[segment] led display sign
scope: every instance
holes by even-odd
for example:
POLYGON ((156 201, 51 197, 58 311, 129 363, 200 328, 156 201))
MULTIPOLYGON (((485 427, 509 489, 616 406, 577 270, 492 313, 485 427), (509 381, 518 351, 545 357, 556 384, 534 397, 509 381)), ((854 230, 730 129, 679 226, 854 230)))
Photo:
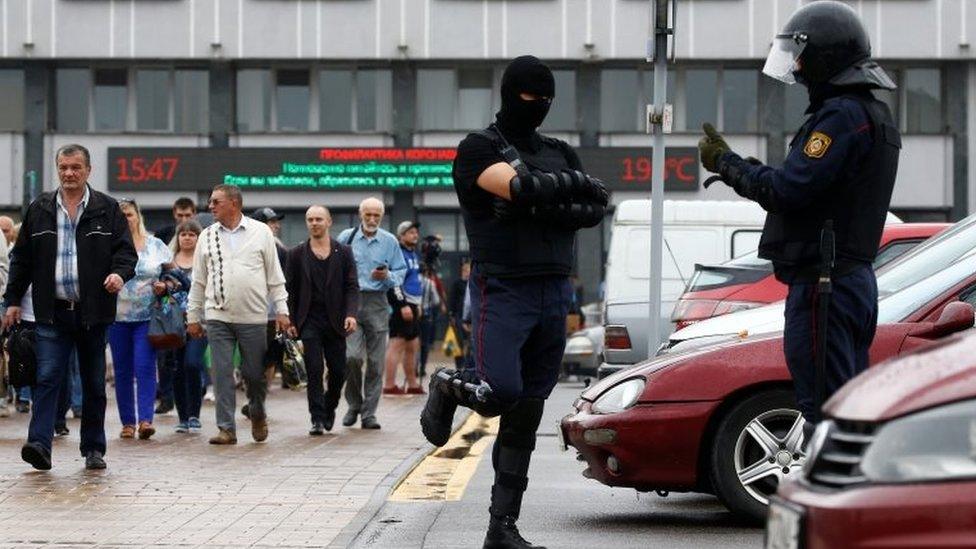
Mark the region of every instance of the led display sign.
MULTIPOLYGON (((107 150, 110 169, 108 188, 112 191, 181 191, 208 190, 218 183, 233 184, 247 190, 339 191, 344 190, 454 190, 451 172, 456 150, 452 148, 231 148, 223 149, 195 148, 124 148, 112 147, 107 150)), ((611 190, 649 190, 652 176, 651 148, 615 148, 580 148, 578 153, 588 173, 604 180, 611 190)), ((699 173, 696 148, 667 148, 665 190, 672 191, 693 191, 697 189, 699 173)))

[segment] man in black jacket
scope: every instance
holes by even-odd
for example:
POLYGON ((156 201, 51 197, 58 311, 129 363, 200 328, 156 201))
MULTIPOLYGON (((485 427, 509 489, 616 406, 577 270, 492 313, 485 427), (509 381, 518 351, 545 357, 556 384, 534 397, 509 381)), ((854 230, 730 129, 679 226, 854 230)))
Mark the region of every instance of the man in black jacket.
POLYGON ((331 430, 345 376, 346 360, 346 336, 355 330, 359 298, 358 275, 351 248, 339 243, 328 234, 332 221, 328 208, 314 204, 306 212, 306 223, 310 238, 288 252, 285 270, 288 309, 292 315, 292 327, 289 331, 290 337, 300 337, 303 343, 308 377, 307 398, 312 425, 309 435, 317 436, 331 430), (328 391, 323 393, 324 358, 328 368, 328 391))
POLYGON ((104 469, 106 445, 104 421, 106 403, 105 382, 105 341, 107 325, 116 319, 116 295, 133 275, 138 257, 125 219, 116 200, 91 188, 87 182, 91 169, 89 151, 80 145, 66 145, 58 149, 55 157, 60 184, 58 191, 44 193, 29 206, 11 258, 11 272, 4 299, 8 308, 3 320, 4 327, 20 322, 20 302, 31 285, 35 320, 37 376, 33 394, 34 404, 27 442, 22 448, 21 457, 38 470, 51 469, 51 446, 60 387, 73 349, 77 351, 83 388, 83 403, 80 449, 88 469, 104 469))

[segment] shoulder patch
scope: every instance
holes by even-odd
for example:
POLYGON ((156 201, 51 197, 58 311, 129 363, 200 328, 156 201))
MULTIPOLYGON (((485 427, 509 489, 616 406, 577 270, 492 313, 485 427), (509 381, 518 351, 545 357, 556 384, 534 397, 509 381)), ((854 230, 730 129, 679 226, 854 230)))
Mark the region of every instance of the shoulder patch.
POLYGON ((827 135, 818 131, 816 131, 811 134, 803 148, 804 154, 811 158, 815 158, 818 159, 824 156, 832 142, 832 139, 827 135))

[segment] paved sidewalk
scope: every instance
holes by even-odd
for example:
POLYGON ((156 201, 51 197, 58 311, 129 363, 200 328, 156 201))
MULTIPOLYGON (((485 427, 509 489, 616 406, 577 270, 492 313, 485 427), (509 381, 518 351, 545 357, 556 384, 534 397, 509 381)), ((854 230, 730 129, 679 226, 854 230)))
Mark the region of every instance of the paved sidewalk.
MULTIPOLYGON (((13 412, 10 418, 0 418, 0 546, 123 546, 328 547, 368 502, 378 486, 392 484, 391 474, 410 464, 420 449, 428 447, 419 429, 418 417, 426 396, 383 397, 378 416, 382 431, 368 431, 340 426, 345 404, 341 403, 333 433, 322 437, 309 437, 305 393, 273 389, 268 404, 270 437, 264 444, 251 442, 249 422, 238 414, 239 444, 228 447, 210 446, 206 441, 215 431, 212 405, 206 403, 203 410, 204 431, 199 434, 176 434, 173 429, 177 421, 174 412, 156 418, 157 434, 149 441, 118 439, 120 425, 109 387, 107 471, 87 472, 78 451, 79 420, 69 419, 70 436, 55 440, 52 471, 39 473, 20 460, 19 453, 26 434, 28 415, 13 412)), ((238 407, 245 401, 238 392, 238 407)))

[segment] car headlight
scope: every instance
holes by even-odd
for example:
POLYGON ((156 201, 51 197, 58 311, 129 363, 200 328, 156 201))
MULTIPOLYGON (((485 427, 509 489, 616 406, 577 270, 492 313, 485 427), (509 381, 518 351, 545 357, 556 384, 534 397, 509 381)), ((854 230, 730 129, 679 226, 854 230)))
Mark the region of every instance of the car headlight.
POLYGON ((592 355, 594 352, 594 346, 590 339, 584 336, 577 336, 569 339, 567 342, 564 353, 568 355, 592 355))
POLYGON ((878 482, 908 482, 942 480, 961 478, 976 478, 976 400, 968 400, 931 409, 895 420, 882 426, 878 431, 861 464, 862 471, 868 479, 878 482))
POLYGON ((591 408, 592 411, 599 414, 609 414, 621 412, 633 406, 643 392, 645 385, 644 379, 640 378, 633 378, 618 384, 605 392, 595 400, 591 408))

